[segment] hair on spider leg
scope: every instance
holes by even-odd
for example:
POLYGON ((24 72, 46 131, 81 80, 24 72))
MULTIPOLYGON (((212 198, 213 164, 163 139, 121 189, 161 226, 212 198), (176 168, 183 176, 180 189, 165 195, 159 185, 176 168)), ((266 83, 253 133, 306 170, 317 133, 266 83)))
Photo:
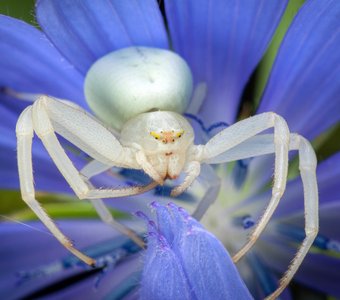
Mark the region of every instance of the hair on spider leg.
POLYGON ((54 235, 47 231, 42 230, 26 223, 20 221, 10 217, 0 214, 0 220, 1 222, 1 218, 6 219, 8 221, 15 223, 20 224, 33 230, 50 236, 52 236, 54 235))

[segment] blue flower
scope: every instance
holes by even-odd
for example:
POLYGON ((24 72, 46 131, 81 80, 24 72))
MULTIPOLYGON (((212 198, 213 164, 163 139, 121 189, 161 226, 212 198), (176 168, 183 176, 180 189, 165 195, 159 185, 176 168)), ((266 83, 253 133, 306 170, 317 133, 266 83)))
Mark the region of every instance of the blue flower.
POLYGON ((156 223, 141 212, 136 213, 147 222, 148 230, 148 247, 145 255, 140 294, 141 299, 252 299, 248 291, 240 277, 233 262, 223 246, 213 235, 203 228, 201 224, 194 219, 184 210, 171 203, 165 207, 155 202, 150 205, 155 209, 157 217, 156 223))
MULTIPOLYGON (((21 111, 30 103, 19 100, 13 92, 43 94, 70 100, 89 110, 84 98, 83 85, 86 72, 96 60, 108 53, 124 47, 138 45, 173 49, 187 61, 193 73, 195 86, 206 90, 206 97, 201 101, 194 97, 186 113, 195 129, 197 143, 204 143, 217 131, 238 120, 242 93, 250 77, 263 55, 285 10, 287 1, 196 0, 165 0, 166 27, 156 1, 114 0, 93 1, 89 0, 40 0, 37 4, 36 13, 41 31, 21 21, 5 16, 0 16, 0 110, 2 118, 0 124, 0 187, 6 189, 19 189, 15 148, 15 124, 21 111)), ((73 258, 49 235, 27 229, 20 224, 1 224, 0 229, 2 237, 0 279, 1 294, 10 299, 49 296, 72 298, 82 295, 82 299, 135 297, 147 291, 149 285, 161 292, 177 285, 183 294, 199 293, 203 287, 188 289, 203 281, 195 276, 209 276, 205 268, 194 269, 196 256, 188 257, 192 239, 205 247, 211 247, 221 255, 212 262, 220 263, 223 256, 228 267, 222 271, 233 275, 230 282, 221 282, 221 286, 235 282, 238 288, 224 291, 232 293, 245 290, 228 255, 221 250, 220 243, 195 221, 180 214, 176 208, 156 207, 157 221, 149 230, 149 247, 143 254, 146 260, 144 266, 140 262, 140 251, 109 227, 96 221, 78 221, 60 222, 61 226, 85 252, 97 259, 101 263, 93 270, 88 269, 73 258), (168 262, 169 274, 180 274, 169 284, 165 273, 163 282, 156 282, 156 268, 163 268, 161 258, 168 262), (191 239, 183 239, 183 235, 189 232, 191 239), (155 249, 162 246, 164 251, 158 253, 155 249), (19 279, 13 275, 20 270, 19 279), (173 262, 182 258, 180 265, 173 262), (158 263, 149 264, 152 259, 158 263)), ((339 121, 340 102, 339 47, 340 3, 336 0, 309 0, 303 5, 291 25, 281 45, 262 99, 256 112, 273 111, 285 117, 291 130, 313 140, 339 121)), ((267 157, 238 162, 229 167, 202 168, 200 178, 209 184, 196 184, 177 200, 191 213, 202 196, 202 187, 211 203, 219 195, 217 200, 202 220, 206 228, 213 232, 231 253, 235 253, 243 244, 249 232, 260 216, 269 198, 273 159, 267 157)), ((238 269, 254 298, 261 298, 275 290, 279 278, 286 269, 304 235, 304 216, 301 180, 293 173, 294 177, 288 184, 286 192, 272 221, 247 257, 238 264, 238 269)), ((295 278, 299 282, 325 293, 340 297, 339 283, 339 232, 338 228, 340 154, 336 154, 320 163, 317 170, 320 198, 320 232, 310 252, 295 278)), ((36 189, 43 192, 73 194, 38 141, 33 150, 36 189)), ((169 202, 169 186, 144 195, 106 201, 112 208, 129 213, 140 211, 148 215, 150 201, 169 202)), ((98 175, 93 183, 97 186, 144 183, 145 175, 115 168, 111 174, 98 175)), ((63 141, 76 166, 83 166, 88 158, 63 141)), ((142 231, 140 221, 130 218, 128 225, 142 231)), ((207 248, 199 253, 206 264, 207 248)), ((205 288, 209 290, 215 286, 208 279, 205 288)), ((291 297, 288 290, 282 297, 291 297)))

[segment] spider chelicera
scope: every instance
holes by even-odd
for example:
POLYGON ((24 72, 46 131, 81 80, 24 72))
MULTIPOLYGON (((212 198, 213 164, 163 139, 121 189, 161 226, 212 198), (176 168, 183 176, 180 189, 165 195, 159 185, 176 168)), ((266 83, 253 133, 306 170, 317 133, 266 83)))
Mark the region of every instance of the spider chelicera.
MULTIPOLYGON (((303 241, 276 291, 267 298, 275 299, 287 285, 297 270, 313 242, 318 230, 318 197, 316 175, 316 157, 310 143, 300 135, 291 133, 284 119, 273 112, 263 113, 241 121, 219 132, 203 145, 194 145, 194 129, 182 114, 188 106, 193 93, 193 84, 191 72, 185 61, 176 54, 167 50, 142 47, 130 47, 113 52, 99 59, 90 69, 85 80, 85 94, 87 102, 100 121, 72 102, 57 99, 47 96, 41 96, 23 111, 18 120, 16 129, 18 144, 18 164, 22 198, 61 243, 76 256, 90 266, 96 262, 75 248, 67 237, 60 231, 35 198, 31 150, 34 131, 41 140, 51 158, 79 199, 90 199, 103 221, 114 226, 129 236, 142 247, 144 242, 132 231, 115 221, 101 199, 139 194, 163 184, 166 179, 176 179, 182 172, 186 174, 184 181, 172 190, 171 196, 177 196, 187 189, 200 174, 201 164, 218 164, 271 153, 275 153, 275 165, 272 195, 265 212, 252 232, 247 243, 233 256, 235 263, 252 247, 267 224, 277 206, 286 186, 288 163, 288 151, 299 150, 299 165, 304 188, 305 222, 306 237, 303 241), (88 180, 93 176, 112 168, 113 166, 132 169, 141 169, 152 178, 152 182, 146 186, 115 189, 96 189, 88 180), (93 158, 81 171, 77 170, 59 142, 56 134, 62 136, 93 158), (274 128, 274 134, 260 134, 268 128, 274 128)), ((193 214, 199 220, 212 202, 211 196, 203 198, 193 214)))

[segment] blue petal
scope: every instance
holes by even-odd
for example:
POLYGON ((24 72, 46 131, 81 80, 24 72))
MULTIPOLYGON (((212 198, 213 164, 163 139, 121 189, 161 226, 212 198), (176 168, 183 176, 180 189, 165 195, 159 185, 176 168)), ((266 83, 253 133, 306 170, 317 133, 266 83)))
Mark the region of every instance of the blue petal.
POLYGON ((338 98, 340 91, 340 48, 340 2, 336 0, 317 0, 307 2, 301 9, 292 24, 281 46, 258 112, 269 111, 275 111, 284 117, 292 130, 310 138, 315 137, 340 119, 340 102, 338 98))
MULTIPOLYGON (((15 126, 20 113, 28 103, 26 102, 0 94, 0 114, 2 117, 0 124, 0 188, 7 189, 19 189, 19 180, 17 163, 16 144, 15 126)), ((42 191, 59 192, 63 193, 74 194, 65 180, 62 176, 38 138, 33 138, 32 153, 35 186, 37 190, 42 191)), ((122 182, 104 174, 95 178, 94 182, 101 186, 110 186, 122 182)), ((71 150, 66 152, 78 168, 87 161, 75 152, 71 150)), ((66 150, 70 150, 70 145, 67 144, 66 150)))
POLYGON ((169 0, 165 2, 171 36, 174 49, 186 59, 192 69, 196 83, 206 82, 208 86, 207 97, 200 111, 203 117, 210 123, 221 121, 234 122, 237 114, 241 93, 252 72, 262 56, 277 26, 288 1, 241 1, 207 0, 175 1, 169 0))
POLYGON ((148 253, 143 270, 140 293, 140 299, 145 300, 155 300, 162 299, 166 300, 179 299, 192 299, 189 285, 184 273, 184 271, 178 258, 170 248, 166 247, 159 247, 157 246, 152 249, 148 249, 148 253))
MULTIPOLYGON (((0 33, 1 37, 0 44, 0 88, 10 88, 20 92, 40 93, 49 94, 58 97, 70 99, 84 106, 82 84, 83 78, 59 53, 39 30, 21 21, 5 16, 0 16, 0 33)), ((19 185, 17 171, 15 125, 19 115, 28 103, 8 96, 0 92, 0 110, 2 118, 0 125, 0 188, 18 189, 19 185)), ((37 188, 46 191, 50 190, 69 193, 70 189, 53 164, 41 144, 34 143, 33 149, 34 155, 33 163, 37 175, 36 178, 37 188)))
MULTIPOLYGON (((0 188, 7 189, 19 189, 19 180, 17 163, 16 144, 15 126, 20 113, 27 106, 27 102, 22 101, 0 94, 0 115, 2 116, 0 124, 0 188)), ((38 138, 34 138, 32 149, 35 188, 39 191, 65 193, 74 195, 74 193, 70 188, 66 181, 62 176, 38 138)), ((82 153, 78 153, 78 151, 75 147, 61 139, 61 143, 74 164, 79 170, 88 161, 88 157, 82 153)), ((92 181, 96 187, 112 187, 124 184, 123 179, 119 178, 104 173, 95 177, 92 181)), ((114 200, 111 205, 125 211, 133 212, 140 208, 130 202, 114 200)))
POLYGON ((150 205, 155 209, 157 217, 157 222, 159 230, 164 236, 170 245, 171 244, 173 243, 174 237, 176 234, 176 223, 174 219, 169 212, 169 211, 166 206, 161 205, 157 202, 154 202, 150 205))
POLYGON ((17 91, 35 93, 43 93, 62 98, 66 98, 79 103, 83 100, 83 90, 82 86, 83 80, 82 76, 66 61, 39 30, 21 21, 5 16, 0 16, 0 34, 1 38, 0 43, 0 88, 8 87, 17 91))
MULTIPOLYGON (((106 259, 107 265, 105 270, 91 269, 83 265, 70 265, 66 263, 72 256, 45 228, 40 222, 31 222, 27 225, 8 223, 2 223, 0 227, 0 233, 2 240, 0 267, 0 289, 2 297, 8 299, 18 299, 29 298, 28 295, 32 295, 46 291, 49 298, 64 299, 102 299, 113 290, 117 292, 130 277, 134 276, 136 286, 137 282, 134 273, 140 269, 139 255, 133 254, 126 246, 125 242, 127 238, 123 237, 101 221, 59 221, 58 224, 65 233, 75 241, 75 245, 80 249, 86 249, 99 260, 106 259), (49 293, 45 288, 50 287, 49 293), (95 284, 99 280, 97 287, 95 284)), ((33 298, 43 298, 38 296, 33 298)))
POLYGON ((183 264, 194 291, 198 299, 252 299, 252 298, 240 277, 236 268, 229 255, 223 246, 216 238, 206 231, 201 229, 193 229, 182 242, 180 252, 181 250, 183 264))
POLYGON ((173 251, 172 246, 174 237, 177 233, 172 218, 168 209, 164 206, 156 202, 152 202, 151 207, 156 210, 157 218, 157 224, 140 211, 135 214, 147 222, 148 232, 147 251, 146 249, 140 292, 140 297, 145 300, 152 299, 190 299, 192 298, 190 286, 183 269, 181 265, 180 257, 173 251))
MULTIPOLYGON (((247 289, 229 255, 221 243, 211 234, 203 228, 201 224, 189 216, 187 212, 173 204, 169 204, 167 208, 154 202, 153 207, 157 213, 157 223, 149 228, 148 247, 145 256, 145 263, 141 288, 143 299, 237 299, 253 299, 247 289)), ((149 225, 150 220, 144 216, 149 225)))
POLYGON ((61 0, 57 1, 47 0, 40 0, 37 5, 37 16, 39 23, 47 35, 56 46, 74 66, 84 74, 95 61, 102 56, 117 49, 134 45, 138 45, 165 48, 167 47, 167 38, 163 23, 156 1, 152 0, 147 0, 142 3, 137 0, 126 1, 114 0, 95 1, 89 0, 61 0))
POLYGON ((278 286, 277 282, 277 278, 269 271, 267 267, 262 261, 255 253, 251 252, 252 253, 247 253, 247 260, 249 264, 250 264, 253 271, 256 275, 256 279, 261 287, 262 293, 261 298, 268 296, 276 290, 278 286))
POLYGON ((329 256, 313 254, 309 254, 305 259, 302 266, 300 270, 296 275, 296 280, 297 280, 310 287, 326 294, 335 296, 336 298, 340 297, 340 289, 339 285, 340 279, 340 275, 339 271, 340 265, 340 260, 329 256))
MULTIPOLYGON (((5 98, 0 95, 0 113, 2 117, 0 125, 0 188, 7 189, 19 189, 19 180, 17 168, 16 142, 15 129, 15 125, 19 115, 17 111, 20 106, 16 107, 15 106, 17 100, 5 98), (15 107, 11 108, 11 103, 15 107)), ((35 181, 37 189, 43 191, 56 191, 64 193, 70 193, 71 191, 68 185, 62 177, 44 149, 41 143, 35 141, 33 147, 33 160, 35 175, 35 181)))
MULTIPOLYGON (((319 204, 320 209, 327 208, 332 205, 336 204, 339 199, 338 189, 339 191, 340 165, 340 152, 321 162, 317 167, 316 173, 318 182, 319 204)), ((284 218, 289 218, 295 215, 302 217, 304 216, 304 198, 302 182, 300 177, 295 178, 295 179, 288 181, 285 192, 275 213, 273 218, 279 219, 284 218)), ((271 190, 267 190, 260 193, 255 196, 251 196, 238 205, 239 207, 248 208, 248 211, 251 211, 251 217, 257 220, 263 213, 260 209, 266 205, 271 196, 271 190), (256 206, 256 201, 260 204, 256 206), (253 210, 255 206, 257 209, 253 210)))
MULTIPOLYGON (((337 257, 316 253, 310 251, 305 258, 299 270, 294 277, 295 280, 300 282, 313 289, 336 297, 340 297, 340 287, 339 289, 340 274, 339 270, 340 266, 340 261, 337 257)), ((296 253, 296 243, 286 243, 288 242, 281 238, 275 238, 268 237, 266 245, 263 243, 264 248, 260 250, 256 250, 257 253, 267 264, 271 268, 276 271, 282 273, 286 271, 291 260, 296 253)))
POLYGON ((340 253, 339 249, 340 241, 340 232, 338 228, 340 227, 339 217, 340 205, 340 195, 337 196, 337 201, 329 204, 323 205, 320 208, 319 214, 320 222, 320 234, 328 238, 327 245, 329 251, 333 247, 339 250, 336 252, 340 253))

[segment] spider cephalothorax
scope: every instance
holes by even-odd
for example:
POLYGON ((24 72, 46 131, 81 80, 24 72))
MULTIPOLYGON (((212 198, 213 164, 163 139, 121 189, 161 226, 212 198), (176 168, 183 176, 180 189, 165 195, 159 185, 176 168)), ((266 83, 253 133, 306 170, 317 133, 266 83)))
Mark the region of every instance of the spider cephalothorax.
POLYGON ((178 177, 182 171, 186 163, 189 159, 189 148, 193 145, 194 133, 190 124, 185 118, 176 112, 166 111, 154 111, 140 114, 126 122, 121 131, 120 141, 122 145, 136 151, 137 164, 136 168, 140 168, 141 165, 144 165, 144 171, 157 182, 162 184, 166 178, 174 179, 178 177))
MULTIPOLYGON (((94 264, 94 260, 77 250, 48 216, 35 198, 31 151, 32 139, 34 132, 38 135, 58 168, 76 194, 81 199, 90 199, 102 219, 129 236, 142 247, 144 242, 130 230, 115 221, 101 199, 133 195, 147 191, 164 182, 166 178, 175 179, 183 172, 186 176, 179 186, 173 189, 171 195, 175 196, 187 189, 200 173, 201 164, 211 164, 222 163, 271 153, 275 153, 275 162, 273 190, 269 204, 248 241, 233 258, 236 263, 253 245, 269 221, 285 189, 288 169, 288 151, 299 150, 301 176, 303 181, 305 200, 305 238, 282 280, 278 289, 268 298, 275 299, 287 285, 295 273, 313 242, 318 230, 318 197, 315 171, 316 167, 316 159, 313 149, 307 140, 296 134, 291 134, 284 119, 272 112, 264 113, 241 121, 224 129, 203 145, 194 145, 194 131, 190 124, 182 115, 191 99, 193 81, 189 67, 184 60, 169 50, 140 47, 132 47, 110 53, 99 60, 90 68, 85 81, 85 95, 90 106, 101 122, 73 103, 44 96, 37 99, 35 103, 24 110, 18 121, 16 129, 18 141, 18 163, 22 197, 60 242, 79 258, 89 264, 94 264), (153 180, 150 184, 143 187, 129 187, 121 189, 96 189, 89 180, 93 176, 114 167, 112 166, 144 170, 153 180), (63 149, 57 138, 56 133, 62 136, 93 158, 81 171, 77 170, 63 149), (274 128, 274 134, 259 134, 270 128, 274 128)), ((218 179, 212 175, 207 179, 210 187, 192 215, 197 218, 201 218, 218 193, 219 188, 218 179)))

